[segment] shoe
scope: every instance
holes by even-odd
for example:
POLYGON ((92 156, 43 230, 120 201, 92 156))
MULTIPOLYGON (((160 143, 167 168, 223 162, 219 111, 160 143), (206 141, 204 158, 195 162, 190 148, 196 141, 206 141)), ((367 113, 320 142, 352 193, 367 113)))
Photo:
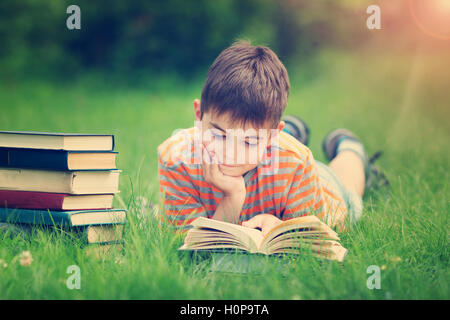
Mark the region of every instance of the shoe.
MULTIPOLYGON (((368 189, 373 188, 377 189, 389 185, 389 182, 385 175, 374 163, 382 154, 380 150, 370 157, 369 157, 360 139, 352 132, 346 129, 340 128, 341 129, 336 129, 329 133, 324 139, 322 145, 323 150, 328 160, 331 161, 336 157, 339 145, 343 141, 349 139, 361 145, 361 150, 349 148, 348 149, 358 154, 363 162, 365 174, 365 188, 368 189)), ((345 148, 341 151, 345 150, 345 148)))
POLYGON ((287 115, 282 118, 282 121, 286 122, 285 123, 285 128, 281 131, 287 132, 298 140, 303 144, 307 146, 309 142, 309 135, 310 131, 309 128, 304 121, 300 118, 296 116, 291 115, 287 115))

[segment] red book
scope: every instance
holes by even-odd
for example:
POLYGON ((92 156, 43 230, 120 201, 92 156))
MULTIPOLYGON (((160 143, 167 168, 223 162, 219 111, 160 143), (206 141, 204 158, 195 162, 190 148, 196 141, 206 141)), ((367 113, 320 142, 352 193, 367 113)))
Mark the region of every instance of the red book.
POLYGON ((39 209, 44 210, 76 210, 99 209, 108 209, 112 208, 113 194, 78 195, 74 195, 58 193, 35 192, 7 190, 0 190, 0 207, 3 208, 39 209))

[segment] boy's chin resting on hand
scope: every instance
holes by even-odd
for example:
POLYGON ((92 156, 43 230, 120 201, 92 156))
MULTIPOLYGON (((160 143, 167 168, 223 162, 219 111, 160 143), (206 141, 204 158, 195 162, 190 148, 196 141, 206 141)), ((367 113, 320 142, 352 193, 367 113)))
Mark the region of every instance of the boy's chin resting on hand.
POLYGON ((282 220, 281 220, 275 216, 270 214, 258 214, 252 218, 247 221, 242 222, 242 226, 252 228, 260 228, 262 232, 263 236, 264 236, 272 229, 281 223, 282 223, 282 220))

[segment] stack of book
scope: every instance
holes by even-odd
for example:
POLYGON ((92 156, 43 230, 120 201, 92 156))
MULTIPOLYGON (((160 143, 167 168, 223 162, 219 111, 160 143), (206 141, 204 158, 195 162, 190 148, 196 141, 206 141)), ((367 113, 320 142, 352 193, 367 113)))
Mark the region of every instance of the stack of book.
POLYGON ((115 163, 117 152, 114 152, 114 135, 97 135, 27 132, 0 131, 0 221, 15 224, 59 226, 77 232, 73 233, 82 235, 88 244, 102 244, 108 247, 121 242, 123 227, 126 220, 126 211, 122 209, 113 209, 113 198, 118 189, 120 171, 116 167, 115 163))

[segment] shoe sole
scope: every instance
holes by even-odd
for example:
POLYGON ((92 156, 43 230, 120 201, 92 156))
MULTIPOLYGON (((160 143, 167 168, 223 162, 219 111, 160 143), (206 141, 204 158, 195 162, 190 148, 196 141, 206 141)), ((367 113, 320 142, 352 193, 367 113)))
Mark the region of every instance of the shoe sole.
POLYGON ((282 121, 288 123, 290 122, 296 130, 296 134, 295 138, 307 146, 309 142, 309 135, 310 131, 309 128, 303 120, 298 117, 291 115, 287 115, 282 118, 282 121))
POLYGON ((361 142, 357 136, 355 134, 348 130, 343 128, 339 128, 332 131, 325 137, 322 143, 322 147, 325 154, 328 160, 329 161, 330 161, 335 158, 336 154, 338 140, 343 136, 353 139, 359 142, 361 142))

